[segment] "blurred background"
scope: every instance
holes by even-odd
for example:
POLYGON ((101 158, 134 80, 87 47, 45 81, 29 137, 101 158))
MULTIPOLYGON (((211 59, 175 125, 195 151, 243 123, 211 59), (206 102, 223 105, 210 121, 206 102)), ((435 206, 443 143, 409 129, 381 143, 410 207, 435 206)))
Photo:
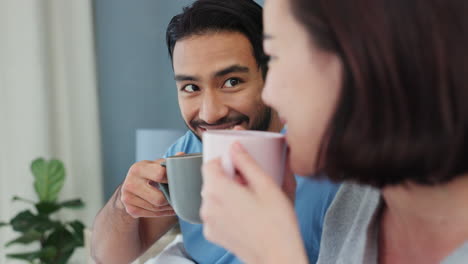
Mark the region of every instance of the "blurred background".
MULTIPOLYGON (((170 61, 165 43, 165 29, 170 19, 193 0, 0 0, 0 218, 0 222, 7 222, 19 212, 28 208, 27 204, 11 201, 15 194, 31 200, 36 200, 30 165, 33 160, 41 156, 47 159, 55 158, 63 161, 66 169, 66 178, 59 199, 81 198, 86 204, 82 210, 65 210, 58 215, 64 219, 81 219, 87 228, 91 228, 94 217, 125 177, 128 169, 138 159, 157 158, 186 128, 179 113, 176 90, 170 61)), ((5 249, 4 244, 17 236, 8 226, 0 229, 0 263, 25 263, 5 258, 6 253, 25 251, 23 246, 13 246, 5 249)), ((81 249, 73 256, 72 263, 84 263, 85 253, 81 249)))

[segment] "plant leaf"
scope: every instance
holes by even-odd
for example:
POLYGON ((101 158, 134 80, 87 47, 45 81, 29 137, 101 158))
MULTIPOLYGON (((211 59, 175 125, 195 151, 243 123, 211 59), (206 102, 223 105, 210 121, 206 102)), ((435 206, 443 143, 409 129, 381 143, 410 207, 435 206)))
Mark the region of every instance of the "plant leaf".
POLYGON ((56 247, 52 246, 47 246, 43 248, 46 249, 40 256, 40 258, 41 262, 39 262, 40 264, 45 263, 43 264, 52 263, 56 263, 55 259, 59 257, 61 254, 56 247))
POLYGON ((68 260, 71 256, 76 248, 78 247, 75 242, 70 238, 69 237, 66 239, 64 239, 64 242, 60 244, 59 248, 58 249, 58 254, 54 260, 54 263, 66 264, 68 260))
POLYGON ((65 178, 65 170, 62 162, 58 160, 52 160, 48 162, 41 158, 39 158, 32 162, 31 167, 32 172, 35 178, 34 186, 40 201, 54 202, 57 198, 59 193, 63 186, 65 178))
POLYGON ((58 204, 54 202, 48 202, 42 201, 44 202, 39 202, 39 203, 35 205, 37 210, 39 214, 44 215, 48 215, 57 211, 62 207, 61 204, 58 204))
POLYGON ((62 252, 58 258, 56 263, 59 264, 65 264, 67 263, 69 258, 70 258, 74 251, 74 249, 73 249, 66 251, 62 252))
POLYGON ((19 213, 12 219, 11 219, 10 223, 13 229, 14 230, 18 232, 25 232, 30 229, 34 224, 35 217, 31 212, 30 210, 26 210, 19 213))
POLYGON ((46 190, 47 187, 40 184, 37 182, 43 182, 43 180, 42 179, 47 177, 47 165, 46 161, 42 158, 37 158, 39 159, 34 160, 31 165, 31 170, 34 176, 35 180, 34 184, 35 190, 38 196, 41 201, 46 199, 47 189, 46 190))
POLYGON ((59 193, 61 190, 64 184, 65 178, 65 170, 64 166, 62 162, 58 160, 50 160, 48 168, 49 166, 50 180, 50 185, 49 200, 47 201, 56 201, 59 193))
POLYGON ((7 257, 10 258, 25 260, 31 262, 35 259, 39 258, 39 252, 32 252, 28 253, 23 253, 7 254, 7 257))
POLYGON ((24 198, 18 196, 14 196, 12 199, 12 201, 20 201, 25 202, 31 204, 35 204, 35 202, 24 198))
POLYGON ((69 258, 72 254, 76 248, 82 246, 79 241, 75 238, 77 231, 82 232, 83 225, 78 221, 74 221, 69 224, 75 232, 75 235, 67 229, 63 227, 58 228, 51 233, 44 243, 45 246, 52 246, 56 247, 59 253, 54 263, 66 263, 69 258))
POLYGON ((52 228, 58 224, 50 219, 46 216, 42 215, 36 215, 32 214, 30 210, 25 210, 16 215, 10 222, 12 227, 15 231, 24 233, 32 229, 34 229, 39 232, 43 232, 52 228))
POLYGON ((84 202, 80 199, 72 199, 74 200, 70 200, 60 203, 61 206, 72 209, 78 209, 84 207, 84 202))
POLYGON ((60 226, 51 233, 48 237, 44 243, 44 245, 49 246, 55 246, 59 251, 63 251, 64 246, 67 241, 73 241, 73 236, 71 232, 64 227, 66 226, 60 226))
POLYGON ((50 259, 54 257, 57 253, 57 249, 53 247, 49 246, 37 251, 27 253, 23 253, 7 254, 7 257, 17 259, 26 260, 30 262, 31 262, 36 259, 41 258, 48 258, 50 259))
POLYGON ((45 232, 52 229, 56 228, 61 225, 61 223, 56 221, 53 221, 48 218, 40 216, 37 219, 37 221, 33 227, 36 231, 44 233, 45 232))
POLYGON ((77 246, 84 246, 84 236, 83 231, 85 227, 83 223, 77 220, 74 221, 69 223, 74 232, 73 231, 73 236, 77 244, 77 246))
POLYGON ((0 222, 0 227, 7 226, 10 224, 4 222, 0 222))
POLYGON ((32 242, 40 240, 42 236, 42 233, 39 232, 34 230, 29 230, 29 231, 25 233, 19 237, 13 240, 12 240, 5 244, 5 247, 7 247, 14 244, 28 244, 32 242))

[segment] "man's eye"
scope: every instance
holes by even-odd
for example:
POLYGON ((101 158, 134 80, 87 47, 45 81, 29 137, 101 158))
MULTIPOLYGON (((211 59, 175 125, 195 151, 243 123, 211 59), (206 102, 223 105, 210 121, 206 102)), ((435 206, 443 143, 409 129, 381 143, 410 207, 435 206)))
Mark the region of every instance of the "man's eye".
POLYGON ((230 88, 235 86, 241 83, 242 81, 240 79, 236 78, 231 78, 225 81, 224 86, 230 88))
POLYGON ((198 86, 191 84, 187 85, 185 85, 181 90, 185 92, 190 93, 196 92, 200 90, 198 86))

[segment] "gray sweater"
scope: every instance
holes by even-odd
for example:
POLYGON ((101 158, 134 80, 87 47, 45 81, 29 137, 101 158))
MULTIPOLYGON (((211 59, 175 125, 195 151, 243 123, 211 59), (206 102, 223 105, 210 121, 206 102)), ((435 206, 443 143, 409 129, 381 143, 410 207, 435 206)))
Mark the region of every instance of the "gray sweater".
MULTIPOLYGON (((351 184, 343 184, 338 192, 329 209, 326 215, 323 229, 319 257, 317 264, 376 264, 378 259, 378 213, 382 202, 380 193, 377 189, 351 184)), ((444 264, 468 264, 468 241, 442 262, 444 264)))

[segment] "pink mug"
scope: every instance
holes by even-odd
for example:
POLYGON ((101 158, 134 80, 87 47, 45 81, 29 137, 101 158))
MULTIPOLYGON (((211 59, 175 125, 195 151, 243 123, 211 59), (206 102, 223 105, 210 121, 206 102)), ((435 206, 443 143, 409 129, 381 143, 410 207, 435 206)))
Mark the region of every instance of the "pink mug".
POLYGON ((275 181, 281 186, 284 176, 286 157, 286 143, 284 135, 279 133, 259 131, 235 130, 212 130, 203 132, 203 161, 204 163, 220 156, 223 167, 226 173, 232 177, 234 176, 234 168, 229 153, 232 144, 237 141, 241 144, 267 174, 272 176, 275 181))

